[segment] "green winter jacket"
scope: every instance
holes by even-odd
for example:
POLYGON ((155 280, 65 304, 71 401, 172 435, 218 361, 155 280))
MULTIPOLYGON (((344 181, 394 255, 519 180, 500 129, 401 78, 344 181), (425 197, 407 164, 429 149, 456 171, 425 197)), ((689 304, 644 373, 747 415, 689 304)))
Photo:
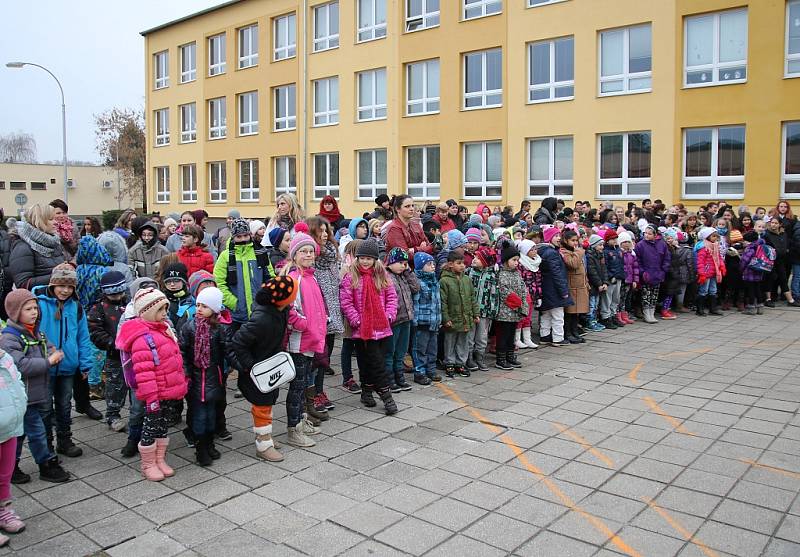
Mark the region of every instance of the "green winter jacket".
POLYGON ((213 274, 218 287, 223 292, 223 303, 231 311, 234 322, 243 323, 248 320, 251 310, 254 297, 260 288, 264 277, 263 270, 259 268, 254 248, 252 243, 234 246, 235 266, 237 281, 235 285, 228 285, 229 249, 224 250, 216 260, 213 274))
POLYGON ((476 296, 471 279, 464 274, 458 275, 449 270, 443 270, 440 280, 440 290, 442 313, 442 325, 451 320, 452 326, 446 331, 457 332, 467 332, 473 327, 475 318, 479 316, 479 310, 476 296))

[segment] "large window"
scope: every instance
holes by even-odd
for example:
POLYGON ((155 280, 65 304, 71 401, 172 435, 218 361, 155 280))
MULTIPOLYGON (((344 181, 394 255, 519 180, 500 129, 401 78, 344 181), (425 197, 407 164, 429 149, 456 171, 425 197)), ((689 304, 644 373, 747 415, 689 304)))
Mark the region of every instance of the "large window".
POLYGON ((651 135, 650 131, 613 134, 604 134, 599 136, 599 197, 645 197, 650 195, 651 171, 651 135))
POLYGON ((528 45, 529 71, 528 101, 534 103, 574 99, 574 36, 557 39, 531 43, 528 45))
POLYGON ((259 201, 259 163, 257 159, 239 160, 239 202, 255 202, 259 201))
POLYGON ((274 130, 279 131, 291 130, 296 128, 296 84, 290 84, 274 88, 274 107, 275 111, 274 130))
POLYGON ((408 116, 439 113, 440 108, 440 80, 439 59, 434 59, 407 64, 406 82, 406 112, 408 116))
POLYGON ((292 13, 274 19, 274 60, 278 61, 296 56, 296 15, 292 13))
POLYGON ((684 130, 684 153, 683 198, 705 198, 721 196, 732 197, 740 197, 744 196, 745 126, 731 126, 715 128, 693 128, 684 130))
POLYGON ((783 123, 783 149, 782 182, 783 186, 782 191, 784 196, 797 198, 800 197, 800 121, 783 123))
POLYGON ((407 193, 416 199, 438 199, 440 195, 440 147, 436 145, 408 147, 406 151, 407 165, 407 193))
POLYGON ((181 179, 181 200, 186 203, 193 202, 197 202, 197 192, 196 169, 196 165, 193 164, 180 165, 181 179))
POLYGON ((313 81, 314 109, 314 126, 321 126, 337 124, 339 121, 339 82, 338 77, 332 77, 313 81))
POLYGON ((358 41, 361 42, 385 37, 387 32, 386 15, 386 0, 358 0, 358 41))
POLYGON ((500 141, 487 142, 463 143, 463 173, 464 179, 463 186, 465 198, 500 198, 502 194, 502 149, 500 141))
POLYGON ((339 153, 322 153, 320 154, 314 154, 314 199, 322 199, 326 194, 338 198, 339 194, 339 153))
POLYGON ((181 134, 180 139, 181 143, 186 143, 195 142, 197 137, 196 130, 196 103, 188 103, 180 106, 181 130, 181 134))
POLYGON ((223 203, 227 201, 227 188, 226 165, 226 161, 218 161, 208 163, 209 177, 209 200, 213 203, 223 203))
POLYGON ((786 10, 786 60, 785 75, 788 77, 800 77, 800 0, 793 0, 787 3, 786 10))
POLYGON ((651 24, 637 26, 605 31, 600 34, 600 64, 601 68, 599 89, 600 95, 613 95, 626 93, 651 91, 652 82, 652 55, 651 24))
POLYGON ((258 106, 258 91, 244 93, 239 95, 239 136, 258 134, 259 127, 258 106))
POLYGON ((224 33, 208 37, 208 44, 209 62, 208 75, 213 76, 225 73, 226 69, 226 37, 224 33))
POLYGON ((226 137, 227 133, 226 120, 226 97, 221 97, 219 98, 211 99, 208 101, 209 109, 209 139, 218 139, 226 137))
POLYGON ((293 156, 283 156, 274 158, 275 164, 275 196, 285 193, 291 193, 295 194, 297 190, 296 179, 296 158, 293 156))
POLYGON ((313 7, 314 17, 313 15, 314 28, 313 51, 316 52, 335 48, 339 46, 339 6, 338 2, 333 2, 313 7))
POLYGON ((387 153, 386 149, 377 149, 375 150, 365 150, 357 152, 358 158, 358 199, 371 200, 375 198, 379 195, 387 193, 387 153))
POLYGON ((256 24, 238 29, 239 51, 238 63, 240 69, 256 66, 258 63, 258 25, 256 24))
MULTIPOLYGON (((170 200, 170 175, 168 166, 154 167, 156 188, 156 203, 168 203, 170 200)), ((14 184, 12 181, 12 190, 14 184)))
POLYGON ((167 108, 159 109, 154 111, 155 120, 155 127, 156 133, 155 140, 156 146, 162 146, 170 144, 169 125, 169 109, 167 108))
POLYGON ((685 63, 684 86, 692 87, 738 83, 745 82, 747 77, 748 18, 747 8, 689 17, 685 18, 685 63))
POLYGON ((463 19, 472 19, 501 13, 502 9, 502 0, 463 0, 463 19))
POLYGON ((169 83, 168 52, 167 50, 154 54, 155 89, 159 89, 168 87, 169 83))
POLYGON ((196 43, 193 42, 179 47, 180 52, 181 70, 181 83, 190 82, 196 80, 196 43))
POLYGON ((464 109, 471 109, 497 107, 502 105, 502 56, 500 48, 491 50, 464 54, 464 109))
POLYGON ((411 32, 438 26, 440 22, 440 0, 405 0, 406 8, 406 31, 411 32))
POLYGON ((562 197, 571 197, 573 193, 573 137, 561 137, 537 138, 528 140, 528 197, 545 197, 549 196, 562 197))
POLYGON ((358 121, 366 121, 380 119, 385 119, 387 115, 386 82, 386 69, 382 68, 358 73, 358 121))

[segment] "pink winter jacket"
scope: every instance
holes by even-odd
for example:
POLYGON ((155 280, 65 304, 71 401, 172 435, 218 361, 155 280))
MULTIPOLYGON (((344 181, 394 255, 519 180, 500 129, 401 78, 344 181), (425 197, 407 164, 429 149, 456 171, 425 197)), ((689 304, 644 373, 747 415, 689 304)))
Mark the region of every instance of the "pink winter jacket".
POLYGON ((169 331, 167 322, 156 323, 134 318, 123 323, 119 330, 116 340, 116 348, 130 353, 136 379, 136 398, 149 404, 158 400, 180 400, 187 394, 187 380, 184 373, 182 358, 179 346, 169 331), (159 362, 155 362, 151 349, 146 340, 148 334, 153 338, 159 362))
MULTIPOLYGON (((351 326, 353 339, 362 339, 359 331, 363 309, 363 281, 359 281, 358 289, 352 288, 352 279, 350 273, 346 273, 340 284, 340 303, 342 311, 351 326)), ((383 307, 387 318, 387 323, 390 324, 395 320, 397 312, 397 295, 390 278, 390 284, 378 292, 383 307)), ((374 332, 372 340, 378 340, 392 335, 391 325, 387 325, 386 329, 374 332)))
POLYGON ((313 268, 306 269, 301 272, 297 267, 288 273, 295 281, 299 281, 300 289, 295 303, 290 307, 288 317, 289 331, 287 345, 287 351, 295 353, 325 353, 325 345, 328 314, 321 290, 315 278, 313 268))

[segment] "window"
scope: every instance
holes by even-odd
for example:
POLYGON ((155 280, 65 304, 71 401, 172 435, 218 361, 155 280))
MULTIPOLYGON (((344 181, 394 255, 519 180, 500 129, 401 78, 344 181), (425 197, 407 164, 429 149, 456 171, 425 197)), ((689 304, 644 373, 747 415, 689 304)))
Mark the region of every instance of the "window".
POLYGON ((502 149, 500 141, 468 143, 463 144, 463 154, 464 198, 499 198, 502 194, 502 149))
POLYGON ((162 146, 169 145, 170 140, 169 131, 169 109, 167 108, 155 110, 155 127, 156 133, 155 142, 156 146, 162 146))
POLYGON ((332 2, 314 7, 314 30, 313 51, 317 52, 339 47, 339 6, 338 2, 332 2))
POLYGON ((155 89, 167 88, 169 84, 168 51, 164 51, 154 54, 155 87, 155 89))
POLYGON ((181 124, 181 143, 187 143, 196 141, 196 103, 188 103, 180 106, 181 124))
POLYGON ((6 182, 4 181, 0 181, 0 190, 5 190, 6 184, 6 182))
POLYGON ((502 105, 502 57, 500 48, 487 51, 477 52, 464 55, 464 109, 469 109, 498 107, 502 105))
POLYGON ((209 55, 209 66, 208 75, 213 76, 225 73, 226 69, 226 37, 224 33, 207 38, 208 39, 209 55))
POLYGON ((574 99, 574 36, 532 43, 528 44, 529 72, 528 101, 532 103, 567 100, 574 99))
POLYGON ((379 195, 387 193, 387 153, 386 149, 370 150, 358 151, 358 199, 372 200, 379 195))
POLYGON ((652 82, 652 65, 651 24, 646 24, 633 27, 611 30, 600 33, 600 82, 599 89, 600 95, 612 95, 637 92, 646 92, 651 90, 652 82))
POLYGON ((314 108, 314 126, 321 126, 337 124, 339 120, 338 77, 333 77, 313 81, 314 108))
POLYGON ((502 10, 502 0, 463 0, 463 20, 472 19, 500 13, 502 10))
POLYGON ((274 23, 274 60, 278 61, 296 56, 296 15, 293 13, 287 15, 275 18, 274 23))
POLYGON ((537 138, 528 141, 528 197, 545 197, 549 196, 562 197, 571 197, 573 193, 573 137, 563 137, 537 138))
POLYGON ((25 182, 15 181, 11 181, 10 184, 10 189, 13 190, 26 190, 27 188, 27 183, 25 182))
POLYGON ((691 87, 727 84, 745 82, 747 77, 748 13, 746 9, 740 9, 697 16, 687 17, 685 21, 685 63, 684 86, 691 87))
POLYGON ((258 92, 254 91, 239 95, 239 136, 258 134, 258 92))
POLYGON ((320 199, 327 195, 331 195, 338 198, 339 194, 339 153, 314 154, 314 199, 320 199))
POLYGON ((275 109, 274 131, 278 131, 291 130, 296 128, 296 84, 292 84, 274 88, 274 97, 275 109))
POLYGON ((796 198, 800 197, 800 121, 783 123, 783 148, 782 181, 783 187, 782 192, 784 196, 796 198))
POLYGON ((296 158, 292 156, 275 157, 275 193, 276 197, 281 194, 286 193, 291 193, 295 194, 297 190, 296 181, 296 158))
POLYGON ((226 137, 227 133, 226 122, 226 98, 224 97, 209 100, 209 139, 217 139, 226 137))
POLYGON ((422 146, 410 147, 406 149, 407 165, 407 193, 415 198, 424 199, 438 199, 440 195, 440 148, 437 144, 429 146, 422 146))
POLYGON ((440 109, 440 84, 439 59, 429 60, 407 64, 407 94, 406 111, 408 116, 438 113, 440 109))
POLYGON ((259 199, 259 165, 257 159, 239 160, 240 185, 239 190, 239 202, 257 202, 259 199))
POLYGON ((715 128, 693 128, 684 130, 684 153, 683 198, 706 198, 719 196, 740 197, 744 196, 745 126, 731 126, 715 128))
POLYGON ((599 136, 599 197, 645 197, 650 195, 651 168, 651 135, 649 131, 641 132, 617 134, 605 134, 599 136))
POLYGON ((405 0, 406 6, 406 32, 416 31, 439 26, 440 20, 440 0, 405 0))
POLYGON ((385 119, 387 115, 386 84, 386 68, 362 72, 358 73, 358 121, 364 121, 380 119, 385 119))
POLYGON ((528 7, 535 7, 558 3, 566 1, 567 0, 527 0, 528 7))
POLYGON ((386 0, 358 0, 358 42, 368 41, 385 37, 387 32, 386 15, 386 0))
POLYGON ((180 165, 181 179, 181 198, 182 202, 197 202, 196 164, 180 165))
POLYGON ((170 178, 169 167, 163 165, 163 167, 154 167, 155 174, 156 190, 156 203, 168 203, 170 200, 170 178))
POLYGON ((181 69, 181 83, 185 83, 193 81, 196 79, 196 43, 190 43, 180 47, 181 69))
POLYGON ((258 25, 251 25, 238 30, 239 46, 239 68, 242 69, 258 65, 258 25))
POLYGON ((227 190, 226 165, 226 161, 209 162, 209 190, 210 202, 215 203, 223 203, 227 201, 227 190))
POLYGON ((800 0, 793 0, 787 3, 786 30, 786 60, 785 75, 788 77, 800 77, 800 0))
POLYGON ((31 190, 34 191, 45 191, 46 189, 46 182, 31 182, 31 190))

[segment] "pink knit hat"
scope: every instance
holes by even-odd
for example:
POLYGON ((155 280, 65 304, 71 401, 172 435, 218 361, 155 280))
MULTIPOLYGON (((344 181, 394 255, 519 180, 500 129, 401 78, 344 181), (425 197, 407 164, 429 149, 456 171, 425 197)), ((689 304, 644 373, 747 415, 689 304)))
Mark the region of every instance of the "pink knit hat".
POLYGON ((302 232, 298 232, 293 235, 290 243, 289 258, 293 260, 297 252, 301 247, 308 246, 313 246, 315 250, 315 255, 319 255, 320 250, 318 245, 315 240, 308 235, 302 232))
POLYGON ((549 244, 555 236, 560 235, 560 231, 557 227, 552 227, 544 230, 543 235, 544 241, 549 244))

